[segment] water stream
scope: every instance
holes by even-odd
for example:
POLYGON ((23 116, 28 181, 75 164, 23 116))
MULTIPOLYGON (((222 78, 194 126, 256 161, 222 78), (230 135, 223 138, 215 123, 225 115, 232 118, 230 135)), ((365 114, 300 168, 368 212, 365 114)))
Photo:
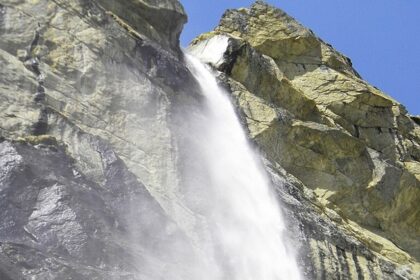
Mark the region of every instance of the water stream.
POLYGON ((284 234, 286 230, 279 206, 270 182, 258 155, 250 144, 227 94, 218 85, 216 79, 211 70, 194 57, 186 54, 190 70, 198 81, 205 97, 206 106, 205 110, 206 120, 204 133, 198 142, 203 169, 207 172, 206 182, 203 182, 212 194, 211 198, 212 202, 211 208, 206 215, 211 225, 218 265, 221 271, 221 279, 248 280, 290 280, 301 279, 299 271, 293 254, 285 243, 284 234))

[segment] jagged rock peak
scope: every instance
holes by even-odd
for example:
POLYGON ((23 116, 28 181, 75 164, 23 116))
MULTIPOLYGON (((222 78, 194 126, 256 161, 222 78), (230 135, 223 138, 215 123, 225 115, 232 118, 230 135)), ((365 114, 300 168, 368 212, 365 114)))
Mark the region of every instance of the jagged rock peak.
POLYGON ((325 43, 313 33, 313 31, 305 27, 293 18, 283 11, 270 5, 263 1, 256 1, 250 8, 232 9, 225 12, 219 24, 214 31, 216 33, 226 33, 236 37, 244 39, 259 51, 272 57, 277 60, 281 60, 293 63, 299 63, 303 62, 315 65, 326 65, 336 70, 358 76, 360 75, 353 69, 351 60, 333 49, 331 45, 325 43))
MULTIPOLYGON (((304 193, 316 198, 315 202, 331 220, 330 222, 345 230, 347 238, 356 238, 377 256, 378 260, 368 256, 363 262, 370 268, 378 267, 374 262, 390 262, 400 270, 407 270, 406 279, 416 279, 420 271, 420 214, 418 202, 420 198, 420 127, 416 118, 409 115, 402 105, 362 79, 353 68, 350 59, 339 53, 313 33, 284 12, 261 1, 257 1, 249 8, 227 10, 215 30, 201 35, 192 42, 189 48, 191 52, 220 71, 220 79, 230 91, 249 130, 250 135, 272 163, 300 182, 304 193)), ((335 269, 359 269, 355 263, 340 264, 341 260, 340 254, 352 255, 355 262, 360 254, 349 246, 344 246, 341 238, 331 239, 314 229, 315 223, 301 226, 310 229, 306 234, 309 240, 316 275, 329 279, 334 279, 335 269)), ((370 272, 377 279, 398 279, 399 273, 390 275, 383 266, 379 272, 370 272)), ((302 219, 307 214, 296 214, 302 219)), ((367 272, 357 272, 365 277, 367 272)))

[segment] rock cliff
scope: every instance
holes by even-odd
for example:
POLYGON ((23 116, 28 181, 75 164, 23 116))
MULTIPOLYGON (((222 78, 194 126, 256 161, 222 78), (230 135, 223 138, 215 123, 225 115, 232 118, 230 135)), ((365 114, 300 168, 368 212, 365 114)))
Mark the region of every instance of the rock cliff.
MULTIPOLYGON (((174 104, 179 103, 178 110, 193 100, 196 84, 183 62, 178 40, 186 16, 178 1, 1 1, 0 10, 0 171, 1 216, 0 239, 0 279, 155 279, 160 274, 171 274, 171 265, 178 270, 176 251, 188 259, 193 257, 190 241, 194 217, 177 197, 177 146, 172 134, 179 128, 174 104), (167 21, 155 20, 166 17, 167 21)), ((173 274, 172 279, 184 278, 173 274)))
MULTIPOLYGON (((186 20, 185 12, 177 0, 86 1, 82 0, 2 0, 0 7, 0 279, 195 279, 199 279, 203 273, 198 242, 205 236, 205 223, 188 200, 182 181, 183 160, 188 156, 188 122, 184 113, 200 109, 199 87, 186 66, 179 44, 179 35, 186 20)), ((192 43, 190 50, 217 69, 220 82, 231 95, 250 137, 266 158, 266 165, 289 219, 290 233, 300 251, 300 264, 308 279, 413 279, 419 278, 420 240, 420 127, 417 119, 408 115, 403 106, 362 80, 346 58, 283 12, 258 1, 249 9, 227 11, 216 30, 201 36, 192 43)))
POLYGON ((258 0, 251 8, 227 11, 214 31, 201 35, 191 43, 189 50, 219 71, 219 80, 231 94, 250 136, 266 157, 274 172, 293 179, 303 199, 309 201, 319 216, 313 220, 306 217, 305 211, 297 211, 296 205, 289 205, 295 213, 288 213, 301 221, 305 241, 308 245, 315 275, 309 276, 321 279, 381 279, 405 277, 412 280, 419 276, 420 241, 420 192, 419 175, 420 127, 414 117, 410 116, 402 105, 363 80, 353 68, 350 59, 339 53, 309 30, 282 11, 274 8, 258 0), (348 238, 363 245, 365 253, 358 251, 348 238), (395 268, 389 269, 381 264, 385 262, 395 268), (322 229, 324 225, 332 225, 334 229, 322 229), (343 232, 344 236, 338 237, 337 232, 343 232))

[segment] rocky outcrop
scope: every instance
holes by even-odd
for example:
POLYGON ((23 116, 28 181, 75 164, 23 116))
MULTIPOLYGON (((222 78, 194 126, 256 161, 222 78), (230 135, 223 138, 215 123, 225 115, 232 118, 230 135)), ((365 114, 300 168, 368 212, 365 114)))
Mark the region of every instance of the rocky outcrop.
POLYGON ((183 278, 181 273, 173 270, 180 258, 192 259, 193 255, 190 239, 194 239, 195 216, 182 204, 178 190, 177 162, 179 157, 174 131, 180 132, 181 126, 176 112, 195 100, 196 84, 183 62, 178 42, 179 34, 187 17, 178 1, 5 1, 0 4, 0 133, 2 141, 0 151, 0 189, 1 201, 0 254, 0 279, 23 279, 155 279, 170 273, 172 279, 183 278), (126 222, 130 219, 138 221, 134 228, 126 222), (140 245, 135 245, 137 240, 148 240, 140 245))
MULTIPOLYGON (((189 195, 198 189, 185 189, 182 176, 183 170, 199 168, 190 153, 190 130, 199 120, 189 123, 187 117, 198 117, 201 103, 199 88, 185 64, 178 42, 186 16, 178 1, 130 0, 125 1, 45 0, 29 1, 3 0, 0 7, 0 279, 203 279, 206 266, 199 243, 207 238, 206 223, 195 206, 198 202, 212 204, 204 198, 193 201, 189 195)), ((266 165, 289 221, 291 239, 300 250, 300 262, 307 279, 415 279, 419 277, 419 228, 420 130, 418 117, 409 116, 402 106, 362 80, 346 58, 284 13, 259 1, 250 8, 228 11, 215 31, 200 36, 189 49, 218 70, 220 82, 231 94, 249 134, 266 158, 266 165)))
POLYGON ((168 0, 131 0, 127 1, 99 0, 98 4, 106 10, 109 15, 110 15, 128 29, 138 33, 158 43, 160 47, 172 52, 176 55, 180 55, 179 38, 184 23, 186 22, 187 18, 182 6, 178 1, 168 0))
POLYGON ((310 262, 315 264, 313 277, 321 279, 337 279, 334 275, 341 275, 342 279, 354 279, 358 277, 380 279, 404 277, 414 279, 419 276, 420 242, 420 210, 418 203, 420 196, 419 173, 420 127, 399 103, 364 81, 353 68, 350 61, 282 11, 258 1, 249 9, 228 10, 214 31, 202 35, 193 41, 189 48, 191 52, 218 70, 221 82, 231 93, 251 137, 274 167, 298 182, 305 197, 326 220, 313 223, 303 215, 298 215, 312 256, 310 262), (362 244, 371 256, 362 253, 348 242, 349 238, 362 244), (396 270, 384 267, 378 263, 386 263, 396 270), (324 224, 337 229, 323 230, 324 224), (325 232, 332 232, 332 238, 325 232))
POLYGON ((104 171, 97 149, 89 139, 89 135, 97 136, 107 141, 132 172, 144 183, 146 187, 168 212, 188 215, 176 201, 176 158, 171 126, 176 118, 172 103, 185 97, 183 103, 187 103, 187 93, 194 92, 195 83, 182 61, 178 46, 174 47, 186 17, 177 1, 156 2, 150 1, 131 1, 130 7, 120 19, 121 7, 112 5, 106 1, 2 1, 0 59, 5 67, 1 67, 1 136, 11 139, 33 135, 49 135, 66 144, 69 155, 76 160, 76 165, 91 180, 99 184, 103 183, 104 171), (166 17, 173 24, 172 29, 160 32, 163 26, 155 26, 153 21, 149 22, 150 28, 135 20, 139 10, 154 17, 166 17), (149 30, 155 29, 159 37, 141 33, 143 29, 134 29, 138 25, 149 30), (133 22, 125 21, 125 16, 128 20, 134 17, 133 22))

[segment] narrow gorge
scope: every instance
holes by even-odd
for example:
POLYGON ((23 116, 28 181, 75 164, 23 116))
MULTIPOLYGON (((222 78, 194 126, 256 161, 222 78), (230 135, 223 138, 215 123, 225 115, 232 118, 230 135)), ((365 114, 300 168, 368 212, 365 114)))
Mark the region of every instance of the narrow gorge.
POLYGON ((98 279, 167 280, 398 279, 420 280, 420 117, 409 115, 404 106, 363 80, 347 58, 284 12, 259 0, 250 7, 226 11, 216 28, 196 38, 185 51, 180 48, 179 37, 187 16, 179 0, 91 0, 0 0, 0 280, 87 280, 98 279))

